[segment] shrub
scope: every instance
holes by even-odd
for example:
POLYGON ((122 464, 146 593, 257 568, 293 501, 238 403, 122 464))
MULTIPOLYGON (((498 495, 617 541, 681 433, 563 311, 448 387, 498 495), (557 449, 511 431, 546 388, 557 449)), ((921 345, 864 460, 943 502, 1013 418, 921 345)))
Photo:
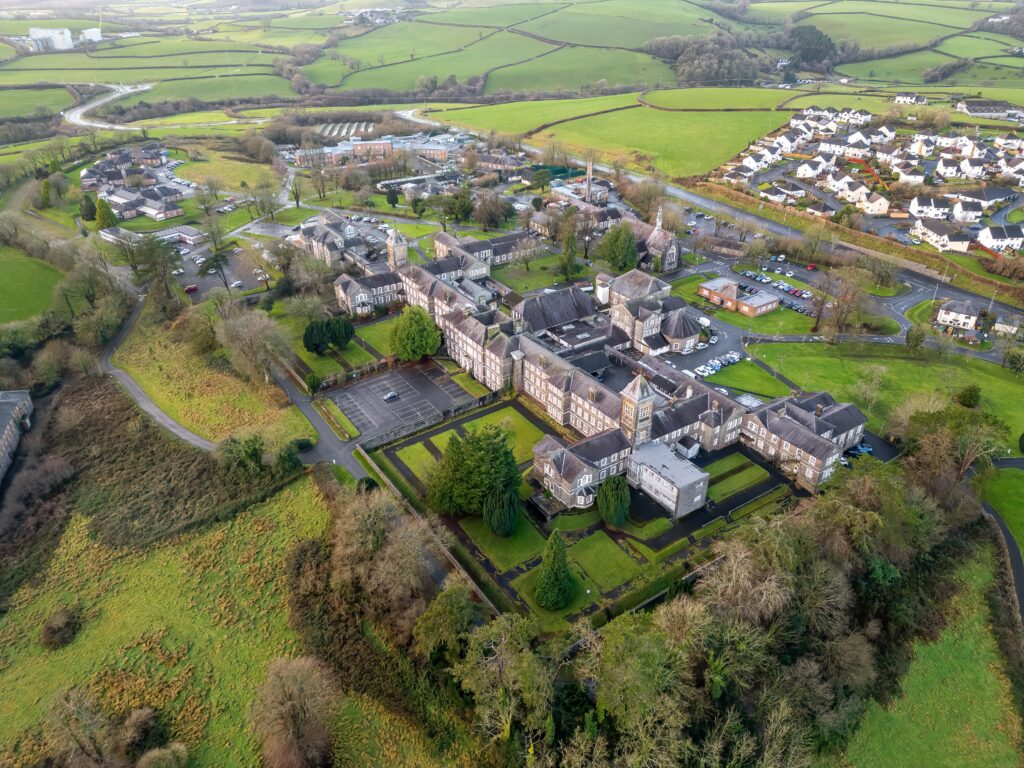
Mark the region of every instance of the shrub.
POLYGON ((961 405, 968 408, 976 408, 981 403, 981 389, 979 385, 975 384, 970 384, 958 392, 955 397, 956 401, 961 405))
POLYGON ((298 438, 291 443, 295 448, 295 450, 301 453, 312 449, 315 444, 310 438, 298 438))
POLYGON ((75 637, 81 626, 81 621, 77 609, 67 607, 58 609, 48 616, 42 627, 40 638, 41 645, 50 650, 55 650, 69 644, 75 637))

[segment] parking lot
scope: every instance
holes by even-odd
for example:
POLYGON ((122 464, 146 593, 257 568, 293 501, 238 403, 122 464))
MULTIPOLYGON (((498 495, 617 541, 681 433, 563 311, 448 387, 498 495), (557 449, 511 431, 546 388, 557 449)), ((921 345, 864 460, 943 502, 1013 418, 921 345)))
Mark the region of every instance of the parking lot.
POLYGON ((363 380, 328 395, 359 430, 364 437, 384 433, 404 425, 437 416, 472 399, 462 388, 435 365, 427 363, 418 366, 389 372, 363 380), (389 402, 383 398, 391 391, 398 393, 398 398, 389 402))
MULTIPOLYGON (((199 290, 191 295, 195 302, 212 289, 223 289, 224 285, 218 273, 210 274, 205 264, 199 266, 195 262, 195 257, 209 257, 210 249, 208 244, 193 249, 186 246, 189 252, 182 255, 181 266, 183 273, 175 276, 183 286, 197 285, 199 290)), ((228 285, 241 281, 241 286, 235 286, 231 289, 242 291, 263 286, 264 284, 257 280, 251 267, 243 263, 242 259, 232 254, 224 271, 228 285)))

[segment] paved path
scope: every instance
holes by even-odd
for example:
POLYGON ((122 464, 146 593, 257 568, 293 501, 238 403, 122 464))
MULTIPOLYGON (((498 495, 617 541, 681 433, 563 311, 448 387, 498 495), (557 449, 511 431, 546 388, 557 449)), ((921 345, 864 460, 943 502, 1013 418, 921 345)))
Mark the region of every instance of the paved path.
POLYGON ((135 326, 143 310, 145 295, 140 295, 130 315, 119 332, 105 349, 101 359, 101 368, 103 372, 113 376, 121 384, 136 403, 159 424, 189 444, 206 451, 213 451, 216 447, 215 443, 192 432, 166 414, 132 378, 128 373, 113 364, 112 359, 118 348, 135 326))
MULTIPOLYGON (((208 452, 215 451, 216 443, 194 433, 172 418, 158 406, 127 372, 115 366, 112 359, 117 350, 136 325, 143 310, 145 295, 140 295, 132 311, 119 332, 106 348, 101 359, 101 368, 103 372, 114 377, 124 388, 129 396, 160 425, 182 440, 195 447, 208 452)), ((275 371, 275 379, 289 397, 291 401, 307 418, 319 436, 315 447, 301 455, 304 465, 322 462, 341 465, 357 479, 368 476, 366 471, 354 456, 356 441, 343 441, 337 436, 312 404, 311 398, 301 393, 298 389, 286 376, 275 371)))
MULTIPOLYGON (((1019 610, 1024 612, 1024 561, 1019 544, 1000 514, 990 503, 982 499, 982 505, 986 513, 994 518, 1005 542, 1009 557, 1010 564, 1019 610)), ((1006 458, 993 460, 994 466, 998 469, 1015 469, 1024 470, 1024 458, 1006 458)))

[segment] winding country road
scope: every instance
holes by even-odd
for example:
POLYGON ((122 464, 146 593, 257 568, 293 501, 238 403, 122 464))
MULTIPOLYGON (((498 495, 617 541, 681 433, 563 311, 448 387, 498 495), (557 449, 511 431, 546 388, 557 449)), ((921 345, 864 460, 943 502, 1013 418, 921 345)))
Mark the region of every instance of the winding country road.
POLYGON ((136 85, 108 85, 112 92, 96 98, 90 101, 61 112, 62 117, 68 122, 79 127, 118 131, 131 131, 139 129, 135 127, 98 120, 90 119, 85 116, 89 111, 131 94, 148 90, 153 86, 149 84, 138 84, 136 85))

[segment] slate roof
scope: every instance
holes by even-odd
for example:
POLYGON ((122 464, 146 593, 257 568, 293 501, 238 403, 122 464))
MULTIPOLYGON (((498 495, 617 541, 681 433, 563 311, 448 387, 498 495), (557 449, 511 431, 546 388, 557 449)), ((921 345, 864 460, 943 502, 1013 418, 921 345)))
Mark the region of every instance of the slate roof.
POLYGON ((596 311, 591 296, 575 286, 549 293, 528 297, 512 308, 514 314, 523 319, 525 329, 536 332, 581 320, 594 315, 596 311))

